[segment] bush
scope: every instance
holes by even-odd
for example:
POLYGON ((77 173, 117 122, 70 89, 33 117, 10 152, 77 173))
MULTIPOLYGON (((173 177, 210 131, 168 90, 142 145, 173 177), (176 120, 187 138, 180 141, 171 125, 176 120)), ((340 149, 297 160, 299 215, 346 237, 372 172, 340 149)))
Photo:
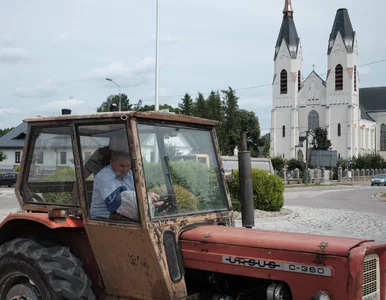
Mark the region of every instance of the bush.
MULTIPOLYGON (((283 207, 284 203, 284 185, 280 177, 274 174, 270 174, 263 170, 256 169, 252 169, 252 176, 253 194, 254 208, 256 209, 268 211, 279 211, 283 207)), ((234 180, 228 182, 229 191, 231 196, 232 202, 235 210, 241 209, 240 201, 239 197, 240 193, 239 174, 239 170, 234 170, 234 180)))
MULTIPOLYGON (((177 205, 180 213, 186 213, 194 211, 197 211, 199 207, 199 199, 185 188, 179 185, 174 185, 174 189, 177 202, 177 205)), ((159 194, 165 194, 167 193, 166 186, 164 185, 160 187, 155 187, 149 191, 159 194)))
POLYGON ((20 168, 20 165, 16 165, 18 166, 15 166, 14 171, 15 172, 19 172, 20 168))
MULTIPOLYGON (((199 204, 198 209, 203 210, 221 208, 224 204, 220 202, 222 198, 219 193, 216 173, 204 164, 192 161, 190 162, 185 161, 183 162, 169 162, 172 180, 174 186, 181 186, 190 192, 199 199, 199 204)), ((165 185, 163 172, 160 163, 144 163, 144 167, 146 180, 146 186, 148 190, 165 185)))
MULTIPOLYGON (((71 204, 72 200, 72 192, 63 192, 59 191, 60 187, 58 187, 58 191, 57 192, 49 193, 43 193, 43 197, 44 201, 48 203, 63 204, 71 204)), ((60 167, 53 173, 48 176, 47 179, 48 182, 53 181, 63 182, 68 181, 74 181, 75 179, 75 170, 70 167, 60 167)))

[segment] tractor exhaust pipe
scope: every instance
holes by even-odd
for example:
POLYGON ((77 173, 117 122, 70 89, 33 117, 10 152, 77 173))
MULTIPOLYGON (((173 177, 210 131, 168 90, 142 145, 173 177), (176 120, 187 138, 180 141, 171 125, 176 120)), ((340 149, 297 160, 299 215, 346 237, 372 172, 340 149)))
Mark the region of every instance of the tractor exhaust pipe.
POLYGON ((242 226, 247 228, 251 228, 255 226, 254 221, 254 205, 253 198, 252 177, 251 158, 250 153, 247 149, 247 145, 246 132, 241 132, 241 145, 240 150, 238 153, 239 171, 240 191, 240 195, 242 218, 242 226))

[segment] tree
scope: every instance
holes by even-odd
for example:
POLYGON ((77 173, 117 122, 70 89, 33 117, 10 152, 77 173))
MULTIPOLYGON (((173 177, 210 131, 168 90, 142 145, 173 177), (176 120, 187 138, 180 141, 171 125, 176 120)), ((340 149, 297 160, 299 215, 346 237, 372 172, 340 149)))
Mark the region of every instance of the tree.
POLYGON ((182 99, 181 98, 182 102, 178 104, 178 108, 181 114, 183 114, 191 116, 194 114, 194 103, 192 98, 191 97, 187 92, 182 99))
POLYGON ((252 157, 258 156, 258 150, 257 148, 260 144, 260 128, 258 119, 254 112, 242 109, 237 111, 236 110, 237 116, 237 120, 238 128, 237 132, 241 133, 244 130, 247 134, 247 148, 250 152, 252 157))
POLYGON ((218 91, 217 92, 211 91, 206 101, 207 114, 207 118, 218 121, 222 120, 222 108, 221 97, 218 91))
POLYGON ((260 138, 259 146, 264 146, 263 155, 263 156, 268 157, 270 156, 270 133, 267 133, 260 138))
MULTIPOLYGON (((109 112, 113 110, 111 110, 112 104, 115 104, 118 111, 119 107, 119 95, 110 95, 101 105, 101 106, 97 108, 97 112, 109 112)), ((121 110, 124 111, 128 111, 133 110, 133 105, 131 104, 129 99, 126 94, 121 94, 121 110)))
POLYGON ((238 122, 238 115, 237 111, 239 108, 238 103, 238 99, 239 99, 236 95, 235 91, 230 87, 228 87, 228 90, 222 90, 223 95, 223 99, 225 107, 224 124, 225 133, 228 135, 227 142, 224 146, 224 154, 232 155, 234 150, 235 146, 239 144, 240 136, 240 132, 237 130, 240 129, 238 122))
POLYGON ((316 135, 311 143, 313 151, 314 150, 329 150, 332 144, 330 140, 327 138, 328 134, 327 129, 319 127, 317 129, 316 127, 314 134, 316 135))
POLYGON ((0 162, 8 158, 7 157, 3 152, 0 152, 0 162))
POLYGON ((207 114, 206 101, 202 93, 199 93, 198 96, 195 101, 195 105, 194 116, 204 118, 208 117, 207 116, 207 114))
POLYGON ((274 169, 276 171, 280 172, 284 167, 285 163, 284 159, 280 156, 276 156, 272 158, 271 157, 271 162, 274 169))

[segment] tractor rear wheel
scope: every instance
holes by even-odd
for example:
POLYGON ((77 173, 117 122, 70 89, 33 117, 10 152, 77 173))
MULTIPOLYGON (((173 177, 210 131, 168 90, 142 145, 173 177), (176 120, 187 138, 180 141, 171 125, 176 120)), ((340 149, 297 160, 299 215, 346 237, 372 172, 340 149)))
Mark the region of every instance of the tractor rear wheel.
POLYGON ((73 300, 94 300, 96 298, 91 289, 91 280, 83 270, 81 261, 73 255, 68 247, 64 247, 49 241, 32 238, 17 238, 0 245, 0 300, 22 300, 26 299, 37 300, 60 300, 64 299, 73 300))

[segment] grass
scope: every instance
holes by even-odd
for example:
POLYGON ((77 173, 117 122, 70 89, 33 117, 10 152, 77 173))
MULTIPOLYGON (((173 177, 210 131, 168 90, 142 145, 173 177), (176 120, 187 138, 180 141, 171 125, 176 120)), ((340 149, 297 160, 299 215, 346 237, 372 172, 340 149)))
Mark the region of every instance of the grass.
POLYGON ((381 198, 386 198, 386 193, 382 193, 378 196, 381 198))

